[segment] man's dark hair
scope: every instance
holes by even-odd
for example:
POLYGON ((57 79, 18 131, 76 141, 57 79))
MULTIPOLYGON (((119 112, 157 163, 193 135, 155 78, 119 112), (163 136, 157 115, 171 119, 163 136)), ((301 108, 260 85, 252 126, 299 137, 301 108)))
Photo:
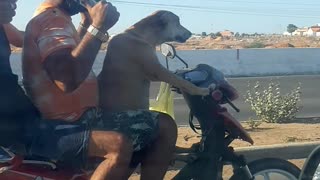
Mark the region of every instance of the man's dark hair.
POLYGON ((65 11, 70 15, 72 16, 79 13, 79 12, 83 12, 87 11, 85 7, 84 7, 80 4, 80 0, 63 0, 63 2, 58 6, 65 11))

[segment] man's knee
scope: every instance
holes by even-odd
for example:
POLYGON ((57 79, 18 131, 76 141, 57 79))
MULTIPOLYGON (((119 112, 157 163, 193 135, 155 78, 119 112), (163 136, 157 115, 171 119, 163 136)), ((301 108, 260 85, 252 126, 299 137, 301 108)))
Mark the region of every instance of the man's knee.
POLYGON ((114 156, 127 156, 131 157, 132 151, 133 153, 132 143, 128 138, 123 135, 116 132, 95 131, 91 131, 91 136, 89 142, 89 156, 92 156, 105 157, 111 154, 114 156))
POLYGON ((114 153, 126 155, 130 155, 130 157, 133 152, 133 150, 132 141, 131 141, 125 136, 121 134, 117 133, 115 136, 115 143, 116 147, 114 153))
POLYGON ((118 133, 114 135, 115 137, 115 147, 113 152, 109 152, 105 157, 108 159, 109 159, 115 163, 119 164, 123 164, 127 165, 130 162, 133 152, 132 142, 126 137, 123 135, 118 133))

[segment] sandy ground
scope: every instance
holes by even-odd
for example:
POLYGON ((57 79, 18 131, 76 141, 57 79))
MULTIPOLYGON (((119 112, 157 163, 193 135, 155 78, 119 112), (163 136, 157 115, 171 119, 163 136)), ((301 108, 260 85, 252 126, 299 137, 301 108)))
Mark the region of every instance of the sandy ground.
MULTIPOLYGON (((178 50, 188 50, 209 49, 232 49, 255 48, 295 48, 293 47, 300 48, 309 48, 313 47, 316 48, 320 47, 320 38, 318 37, 287 36, 277 35, 265 35, 263 36, 258 36, 236 37, 215 37, 213 38, 209 36, 200 38, 191 38, 185 43, 174 43, 174 44, 178 50)), ((12 52, 21 52, 21 48, 12 47, 12 52)), ((105 50, 107 47, 107 43, 104 43, 101 48, 101 50, 105 50)))
POLYGON ((310 47, 316 48, 320 47, 319 37, 286 36, 276 35, 268 35, 266 36, 261 36, 239 37, 233 37, 227 38, 217 37, 213 38, 208 36, 209 37, 197 38, 191 38, 185 43, 180 44, 175 42, 176 49, 185 50, 210 49, 232 49, 255 48, 312 48, 310 47))
MULTIPOLYGON (((301 142, 320 141, 320 129, 319 118, 313 119, 304 120, 300 120, 295 123, 285 124, 270 124, 264 123, 260 125, 257 129, 250 129, 246 123, 243 123, 243 125, 248 131, 252 137, 255 142, 254 146, 255 145, 266 145, 286 143, 301 142)), ((190 147, 194 143, 199 142, 199 138, 190 128, 184 127, 179 129, 179 133, 177 145, 183 147, 190 147)), ((238 147, 251 146, 248 143, 237 140, 232 143, 232 147, 238 147)), ((179 171, 169 171, 166 175, 165 179, 171 179, 179 171)), ((227 179, 232 171, 230 167, 226 167, 224 171, 224 177, 227 179)), ((303 164, 304 160, 289 160, 301 168, 303 164)), ((140 175, 136 173, 130 177, 130 180, 138 180, 140 175)))

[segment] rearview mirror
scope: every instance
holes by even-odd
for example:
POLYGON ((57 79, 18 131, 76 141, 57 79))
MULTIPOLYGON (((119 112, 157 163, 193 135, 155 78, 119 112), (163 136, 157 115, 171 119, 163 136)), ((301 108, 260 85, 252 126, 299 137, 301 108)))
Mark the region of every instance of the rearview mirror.
POLYGON ((166 57, 170 58, 171 59, 175 58, 176 54, 175 48, 170 44, 164 43, 162 45, 161 43, 160 49, 161 53, 166 57))

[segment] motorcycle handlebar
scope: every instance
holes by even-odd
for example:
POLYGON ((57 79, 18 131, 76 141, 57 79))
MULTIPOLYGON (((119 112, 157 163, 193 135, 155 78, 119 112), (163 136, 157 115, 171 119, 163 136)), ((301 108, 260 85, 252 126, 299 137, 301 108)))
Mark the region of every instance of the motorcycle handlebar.
POLYGON ((229 104, 236 112, 240 112, 240 109, 235 106, 228 97, 224 95, 222 91, 218 89, 214 90, 210 93, 212 98, 216 101, 220 101, 222 100, 229 104))
POLYGON ((240 112, 240 109, 238 108, 232 103, 228 97, 225 97, 226 102, 237 112, 240 112))

